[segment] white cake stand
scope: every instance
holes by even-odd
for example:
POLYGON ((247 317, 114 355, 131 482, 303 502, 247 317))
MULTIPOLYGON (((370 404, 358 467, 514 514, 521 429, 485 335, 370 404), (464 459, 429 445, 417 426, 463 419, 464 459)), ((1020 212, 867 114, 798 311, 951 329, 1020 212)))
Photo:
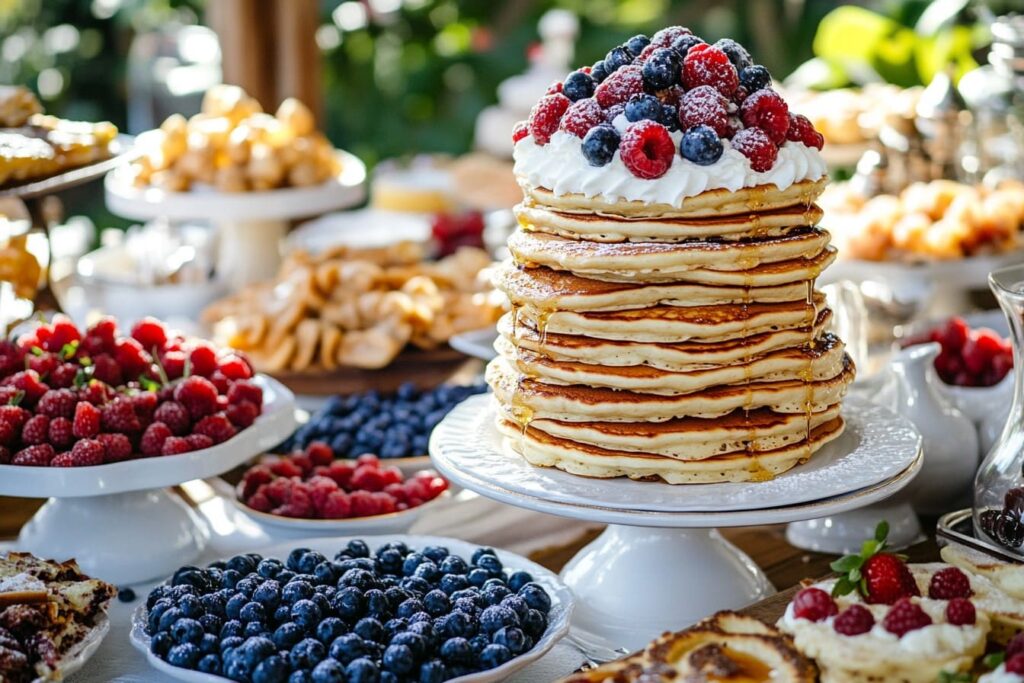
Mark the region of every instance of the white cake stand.
POLYGON ((274 276, 280 263, 280 245, 286 234, 290 220, 313 216, 357 205, 366 198, 366 168, 362 161, 348 152, 337 151, 342 168, 338 175, 322 184, 308 187, 292 187, 267 191, 227 193, 204 187, 185 192, 168 192, 156 187, 138 188, 130 181, 127 167, 121 167, 105 177, 106 205, 115 214, 137 220, 164 218, 171 220, 209 220, 218 227, 221 244, 218 254, 217 274, 234 288, 274 276))
POLYGON ((260 375, 255 380, 264 390, 264 411, 254 424, 226 442, 204 450, 173 456, 140 459, 93 467, 67 468, 0 466, 0 495, 20 497, 46 497, 50 499, 22 529, 16 546, 39 556, 61 560, 76 558, 85 572, 116 584, 131 584, 164 576, 199 556, 209 536, 203 522, 181 498, 166 487, 221 474, 283 441, 295 426, 295 398, 281 383, 260 375))
POLYGON ((677 486, 624 479, 595 479, 576 476, 554 469, 534 467, 506 449, 494 424, 495 408, 490 396, 474 396, 455 408, 433 432, 429 450, 437 470, 457 484, 510 505, 610 525, 601 536, 583 550, 563 569, 564 580, 578 595, 573 632, 595 659, 619 649, 636 650, 665 630, 676 630, 718 610, 742 607, 775 591, 753 561, 719 535, 714 527, 760 525, 821 517, 871 504, 900 490, 917 474, 922 462, 920 436, 909 421, 882 407, 855 399, 842 407, 847 431, 808 462, 773 480, 759 483, 677 486))

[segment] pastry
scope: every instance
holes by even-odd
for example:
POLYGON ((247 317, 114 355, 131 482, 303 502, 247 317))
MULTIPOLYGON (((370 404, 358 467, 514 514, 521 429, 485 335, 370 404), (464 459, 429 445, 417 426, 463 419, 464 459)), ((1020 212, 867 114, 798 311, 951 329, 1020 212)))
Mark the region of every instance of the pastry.
POLYGON ((100 161, 111 156, 110 146, 117 134, 117 129, 109 122, 94 123, 70 121, 43 114, 15 94, 9 94, 5 100, 0 91, 0 124, 7 122, 0 130, 0 185, 35 180, 100 161), (27 117, 22 115, 32 111, 27 117))
POLYGON ((562 679, 559 683, 671 683, 729 683, 811 683, 817 680, 814 665, 796 650, 790 638, 776 629, 750 617, 731 612, 721 612, 681 632, 664 634, 639 653, 562 679))
POLYGON ((836 257, 829 233, 817 225, 823 213, 814 203, 827 181, 820 134, 771 90, 768 74, 733 40, 708 45, 682 27, 667 27, 649 39, 639 35, 590 68, 575 71, 550 89, 515 132, 515 172, 525 197, 515 210, 519 226, 508 242, 511 259, 495 269, 494 285, 509 297, 513 310, 499 322, 498 356, 486 371, 498 405, 498 428, 508 449, 535 465, 555 467, 584 476, 660 480, 674 484, 768 480, 805 461, 844 431, 840 403, 855 371, 841 340, 824 332, 832 314, 813 282, 836 257))

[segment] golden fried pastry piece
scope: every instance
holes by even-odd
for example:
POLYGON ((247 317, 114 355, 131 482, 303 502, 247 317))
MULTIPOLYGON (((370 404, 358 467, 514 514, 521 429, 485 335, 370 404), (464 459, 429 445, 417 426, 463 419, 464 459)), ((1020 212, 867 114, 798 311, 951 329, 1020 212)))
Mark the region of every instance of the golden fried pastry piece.
POLYGON ((37 98, 29 89, 22 86, 10 86, 0 85, 0 127, 17 127, 24 126, 32 115, 41 113, 43 109, 37 98))

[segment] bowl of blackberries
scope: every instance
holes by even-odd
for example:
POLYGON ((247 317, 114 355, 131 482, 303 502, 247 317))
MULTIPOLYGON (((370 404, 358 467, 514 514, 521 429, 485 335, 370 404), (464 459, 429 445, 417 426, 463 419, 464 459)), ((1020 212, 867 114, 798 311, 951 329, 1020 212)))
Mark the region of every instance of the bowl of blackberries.
POLYGON ((212 563, 206 567, 183 566, 166 582, 156 587, 133 615, 131 639, 155 668, 179 680, 210 683, 227 680, 249 683, 439 683, 446 681, 483 683, 501 680, 544 655, 568 630, 573 604, 572 594, 557 575, 519 556, 453 539, 423 536, 379 536, 368 539, 318 539, 305 541, 304 547, 278 546, 212 563))
POLYGON ((471 384, 443 384, 433 388, 421 390, 410 383, 403 384, 393 393, 383 393, 374 391, 330 397, 293 435, 283 446, 285 451, 302 450, 314 442, 324 442, 332 449, 335 458, 350 459, 372 452, 382 459, 403 466, 421 466, 427 463, 429 437, 434 428, 454 407, 470 396, 487 391, 486 383, 471 384))

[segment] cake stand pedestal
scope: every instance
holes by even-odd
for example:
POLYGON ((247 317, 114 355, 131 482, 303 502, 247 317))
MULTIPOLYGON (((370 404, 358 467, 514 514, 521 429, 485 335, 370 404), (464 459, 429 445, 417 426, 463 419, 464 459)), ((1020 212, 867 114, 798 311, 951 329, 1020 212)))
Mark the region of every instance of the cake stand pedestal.
POLYGON ((112 213, 136 220, 149 220, 162 217, 172 221, 209 220, 217 227, 220 241, 216 268, 218 276, 236 289, 249 283, 273 278, 280 264, 280 249, 291 220, 313 216, 358 205, 366 198, 366 167, 358 158, 346 152, 337 151, 342 168, 337 176, 319 185, 308 187, 292 187, 266 191, 226 193, 209 188, 199 188, 186 192, 168 192, 155 187, 139 188, 132 184, 126 167, 116 170, 105 177, 106 203, 112 213))
POLYGON ((257 376, 256 381, 264 391, 264 411, 254 424, 226 442, 207 449, 174 456, 137 459, 114 464, 76 468, 40 468, 0 465, 0 495, 23 497, 46 497, 50 499, 22 529, 15 547, 42 557, 62 560, 76 558, 85 572, 121 586, 166 576, 177 567, 195 560, 204 548, 210 534, 201 518, 169 487, 223 473, 283 441, 295 427, 295 404, 293 395, 282 385, 269 377, 257 376))
POLYGON ((665 630, 677 630, 719 610, 739 608, 773 593, 773 588, 753 561, 717 533, 714 527, 760 525, 810 519, 855 509, 885 499, 908 484, 921 468, 921 438, 909 421, 880 406, 854 400, 843 406, 847 431, 808 462, 769 482, 680 486, 623 479, 595 479, 575 476, 555 469, 534 467, 509 450, 494 426, 495 408, 490 396, 476 396, 457 406, 433 432, 429 450, 437 470, 456 484, 505 503, 536 511, 610 525, 603 534, 577 555, 563 571, 563 579, 578 594, 573 636, 593 659, 610 659, 641 647, 665 630))

